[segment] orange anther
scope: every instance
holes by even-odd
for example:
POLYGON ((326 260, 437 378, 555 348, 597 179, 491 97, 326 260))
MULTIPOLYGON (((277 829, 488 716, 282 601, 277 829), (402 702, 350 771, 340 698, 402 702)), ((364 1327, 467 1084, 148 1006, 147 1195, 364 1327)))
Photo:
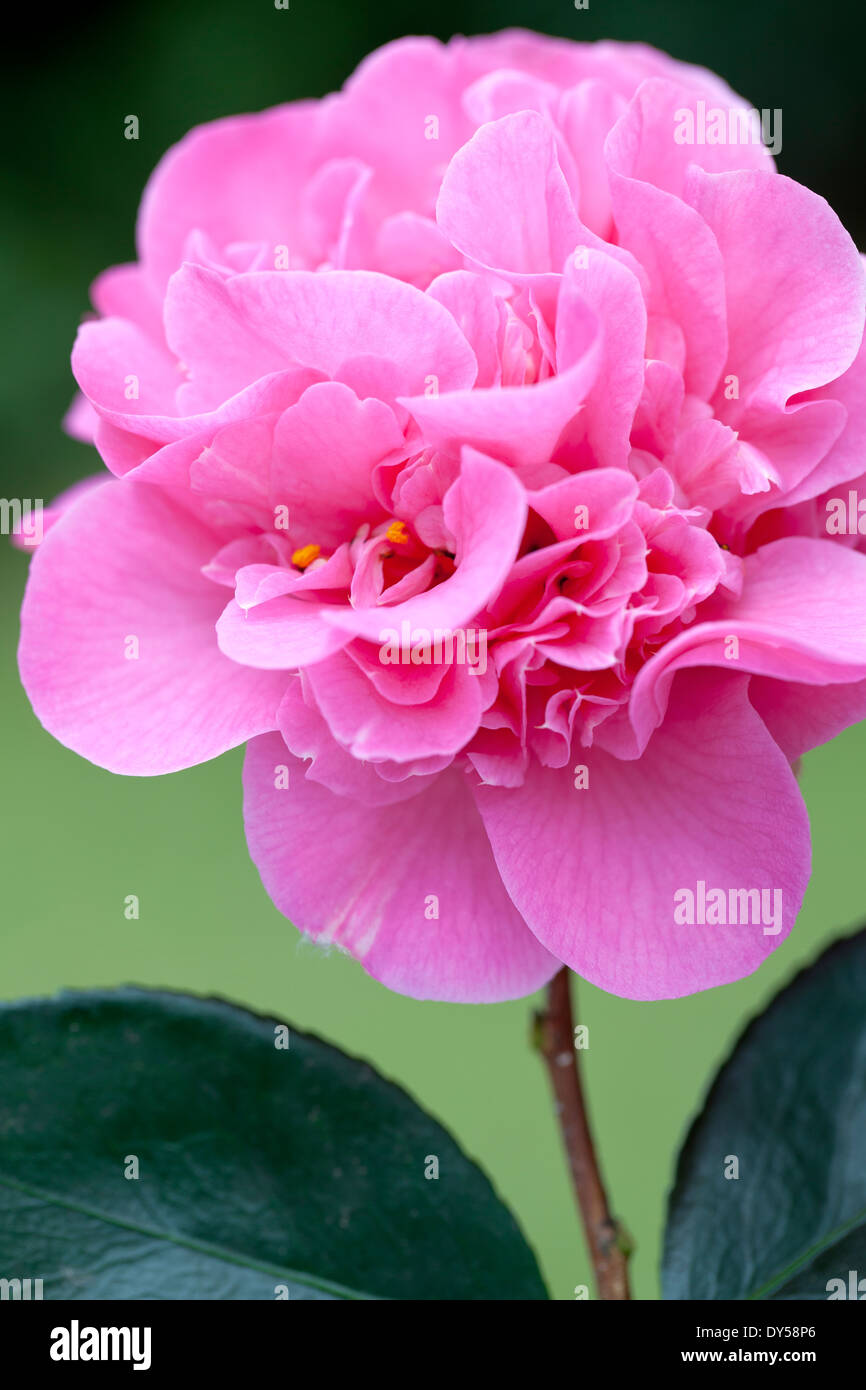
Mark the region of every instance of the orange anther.
POLYGON ((306 569, 309 565, 319 557, 321 550, 321 546, 314 544, 308 544, 294 551, 292 555, 292 564, 302 570, 306 569))

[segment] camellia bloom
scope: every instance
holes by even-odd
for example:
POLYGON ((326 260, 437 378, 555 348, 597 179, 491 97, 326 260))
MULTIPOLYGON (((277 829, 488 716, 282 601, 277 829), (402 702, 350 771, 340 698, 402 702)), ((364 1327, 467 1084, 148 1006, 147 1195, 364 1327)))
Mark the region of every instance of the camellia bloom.
POLYGON ((858 489, 866 440, 863 345, 866 277, 856 249, 825 200, 777 173, 761 141, 685 142, 683 113, 748 109, 719 79, 637 45, 582 45, 511 33, 447 44, 408 38, 372 55, 338 96, 211 124, 190 134, 157 168, 141 205, 138 264, 109 270, 93 287, 98 318, 82 326, 72 361, 81 392, 70 427, 92 437, 110 473, 53 509, 27 585, 20 656, 23 681, 44 727, 84 756, 114 771, 143 776, 190 766, 246 741, 245 814, 249 848, 272 900, 305 934, 350 951, 376 979, 410 996, 484 1002, 532 992, 564 962, 605 989, 639 999, 679 996, 749 974, 791 929, 809 876, 809 826, 791 762, 866 712, 866 562, 856 535, 828 535, 827 498, 858 489), (716 900, 782 904, 772 917, 703 911, 716 900), (702 909, 685 918, 676 905, 691 893, 702 909))

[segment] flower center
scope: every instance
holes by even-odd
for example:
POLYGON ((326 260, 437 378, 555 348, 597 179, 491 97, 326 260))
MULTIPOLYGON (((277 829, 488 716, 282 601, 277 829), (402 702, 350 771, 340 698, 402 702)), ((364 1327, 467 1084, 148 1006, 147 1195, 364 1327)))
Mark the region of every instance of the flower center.
POLYGON ((316 544, 308 544, 292 552, 291 563, 299 569, 304 570, 318 558, 321 552, 321 547, 316 544))

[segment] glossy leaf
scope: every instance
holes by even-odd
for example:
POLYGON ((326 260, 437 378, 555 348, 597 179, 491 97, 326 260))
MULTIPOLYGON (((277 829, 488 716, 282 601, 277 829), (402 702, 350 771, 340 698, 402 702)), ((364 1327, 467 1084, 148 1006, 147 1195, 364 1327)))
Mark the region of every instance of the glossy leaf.
POLYGON ((836 943, 774 999, 766 1011, 749 1025, 720 1071, 683 1148, 670 1204, 663 1272, 664 1296, 669 1299, 728 1299, 825 1300, 832 1295, 845 1298, 863 1280, 859 1296, 866 1297, 866 931, 836 943))
POLYGON ((44 1298, 143 1299, 538 1299, 546 1297, 534 1257, 485 1176, 459 1149, 453 1139, 407 1095, 366 1064, 311 1036, 218 1000, 125 989, 0 1006, 0 1278, 43 1279, 44 1298))

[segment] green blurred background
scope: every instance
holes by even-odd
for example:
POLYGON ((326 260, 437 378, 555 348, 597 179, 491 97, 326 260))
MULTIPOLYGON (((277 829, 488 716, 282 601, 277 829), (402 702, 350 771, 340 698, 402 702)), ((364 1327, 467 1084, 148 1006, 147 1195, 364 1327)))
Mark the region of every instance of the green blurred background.
MULTIPOLYGON (((93 451, 62 436, 58 423, 73 393, 67 357, 91 280, 103 267, 133 258, 134 216, 144 181, 166 147, 197 122, 336 89, 369 49, 406 32, 484 32, 517 24, 573 38, 642 39, 715 69, 758 107, 783 108, 782 170, 827 196, 862 248, 866 243, 862 157, 864 18, 850 3, 665 0, 664 6, 592 0, 584 12, 567 0, 466 0, 427 7, 383 0, 373 8, 330 0, 291 0, 290 10, 276 10, 271 0, 213 0, 207 5, 162 3, 30 10, 6 56, 0 95, 7 140, 0 270, 7 291, 6 350, 0 382, 0 496, 49 498, 71 481, 96 470, 93 451), (123 139, 124 116, 140 117, 140 140, 123 139)), ((388 994, 348 959, 306 945, 271 906, 245 853, 241 821, 240 752, 180 775, 146 781, 116 778, 76 758, 41 731, 16 680, 17 612, 28 560, 0 544, 3 770, 3 929, 0 941, 0 998, 130 982, 219 994, 280 1015, 372 1060, 442 1120, 485 1168, 522 1223, 555 1298, 566 1299, 592 1278, 567 1184, 542 1066, 526 1044, 532 1001, 476 1008, 419 1003, 388 994), (122 903, 129 892, 141 896, 141 919, 127 923, 122 903)), ((866 726, 807 757, 801 779, 813 822, 814 874, 797 930, 755 978, 683 1001, 636 1005, 582 985, 578 1018, 589 1025, 588 1088, 602 1158, 617 1209, 638 1244, 633 1266, 636 1297, 655 1298, 664 1202, 679 1141, 712 1073, 743 1025, 797 968, 865 915, 863 771, 866 767, 866 726)))

